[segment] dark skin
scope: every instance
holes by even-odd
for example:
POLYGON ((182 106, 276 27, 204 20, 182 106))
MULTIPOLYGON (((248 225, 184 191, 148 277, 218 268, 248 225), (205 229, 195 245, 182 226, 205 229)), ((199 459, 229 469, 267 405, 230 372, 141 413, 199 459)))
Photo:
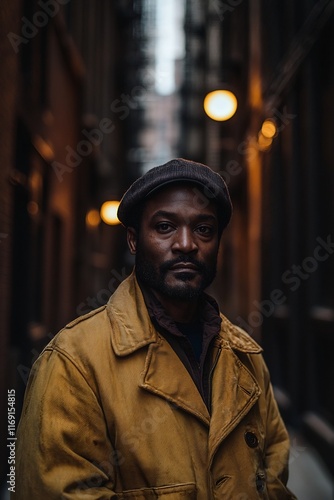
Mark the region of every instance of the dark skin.
MULTIPOLYGON (((184 323, 190 322, 196 318, 200 293, 196 291, 211 283, 205 283, 203 267, 206 266, 214 269, 216 265, 219 245, 217 208, 215 204, 210 202, 205 207, 197 205, 193 185, 183 184, 173 184, 160 190, 147 200, 143 212, 139 230, 129 227, 127 233, 127 240, 130 251, 134 256, 139 250, 154 271, 163 276, 163 282, 170 292, 166 293, 157 287, 151 287, 152 291, 164 307, 167 313, 174 321, 184 323), (177 288, 181 294, 186 290, 193 296, 182 298, 173 296, 173 292, 177 288), (163 273, 159 270, 165 268, 163 273)), ((212 281, 213 276, 208 280, 212 281)))

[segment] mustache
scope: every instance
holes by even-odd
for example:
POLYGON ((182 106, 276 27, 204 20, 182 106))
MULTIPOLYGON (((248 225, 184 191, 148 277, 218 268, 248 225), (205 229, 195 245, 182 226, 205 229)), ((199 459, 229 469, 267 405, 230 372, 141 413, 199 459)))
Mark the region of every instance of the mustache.
POLYGON ((171 259, 163 263, 160 267, 160 271, 163 273, 167 272, 171 267, 177 264, 182 263, 190 263, 198 268, 199 271, 203 271, 206 269, 206 265, 202 262, 189 255, 181 255, 175 259, 171 259))

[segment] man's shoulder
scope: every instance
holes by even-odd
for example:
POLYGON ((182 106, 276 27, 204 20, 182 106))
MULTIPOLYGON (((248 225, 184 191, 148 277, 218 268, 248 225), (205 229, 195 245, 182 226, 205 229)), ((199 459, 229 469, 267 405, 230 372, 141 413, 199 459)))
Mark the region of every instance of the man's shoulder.
POLYGON ((109 319, 107 314, 105 305, 88 313, 78 317, 69 323, 57 333, 50 343, 46 346, 45 350, 55 350, 69 355, 82 353, 84 350, 88 353, 92 350, 96 352, 100 347, 102 350, 108 337, 110 340, 111 327, 109 319))
POLYGON ((258 354, 263 351, 262 347, 243 329, 230 321, 221 313, 220 316, 222 320, 221 327, 220 335, 223 340, 228 343, 233 350, 235 350, 251 354, 258 354))
POLYGON ((89 327, 93 323, 103 320, 103 314, 107 306, 106 304, 102 306, 76 318, 67 324, 61 331, 70 330, 76 329, 76 327, 83 328, 89 327))
POLYGON ((91 311, 76 318, 70 322, 63 328, 58 333, 50 343, 48 347, 55 347, 59 348, 65 345, 70 344, 79 340, 81 344, 84 342, 93 343, 106 336, 110 338, 112 327, 111 322, 111 318, 120 317, 124 311, 124 304, 129 304, 129 290, 133 285, 133 277, 131 276, 123 281, 116 290, 105 305, 91 311))
POLYGON ((133 273, 121 283, 105 305, 81 316, 68 323, 52 340, 44 350, 50 351, 54 350, 71 358, 88 360, 92 358, 104 357, 108 353, 123 354, 130 352, 143 345, 155 340, 154 332, 152 332, 151 322, 138 286, 135 281, 133 273))

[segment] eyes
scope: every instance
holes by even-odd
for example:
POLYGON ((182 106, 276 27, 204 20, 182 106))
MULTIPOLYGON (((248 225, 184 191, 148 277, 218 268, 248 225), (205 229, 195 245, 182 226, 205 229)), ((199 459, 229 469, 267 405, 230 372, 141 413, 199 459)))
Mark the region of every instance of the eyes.
POLYGON ((157 224, 156 223, 155 229, 156 227, 157 232, 162 234, 167 233, 171 231, 173 231, 173 227, 169 223, 165 222, 161 222, 157 224))
MULTIPOLYGON (((193 231, 201 236, 208 237, 214 235, 216 231, 216 229, 214 225, 199 223, 201 224, 199 224, 193 228, 193 231)), ((158 223, 155 226, 156 231, 160 234, 165 234, 167 235, 177 230, 177 226, 175 225, 170 222, 163 221, 158 223)))

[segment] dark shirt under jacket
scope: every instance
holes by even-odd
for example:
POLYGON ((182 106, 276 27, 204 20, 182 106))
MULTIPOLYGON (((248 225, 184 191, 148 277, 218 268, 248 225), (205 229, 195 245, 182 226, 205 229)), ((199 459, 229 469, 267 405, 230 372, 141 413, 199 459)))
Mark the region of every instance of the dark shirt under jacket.
POLYGON ((151 320, 155 327, 166 339, 177 354, 187 369, 190 374, 209 410, 210 388, 210 349, 214 340, 220 332, 221 322, 218 305, 214 299, 203 292, 200 303, 197 320, 190 323, 177 323, 168 316, 162 305, 153 293, 140 283, 140 285, 151 320))

